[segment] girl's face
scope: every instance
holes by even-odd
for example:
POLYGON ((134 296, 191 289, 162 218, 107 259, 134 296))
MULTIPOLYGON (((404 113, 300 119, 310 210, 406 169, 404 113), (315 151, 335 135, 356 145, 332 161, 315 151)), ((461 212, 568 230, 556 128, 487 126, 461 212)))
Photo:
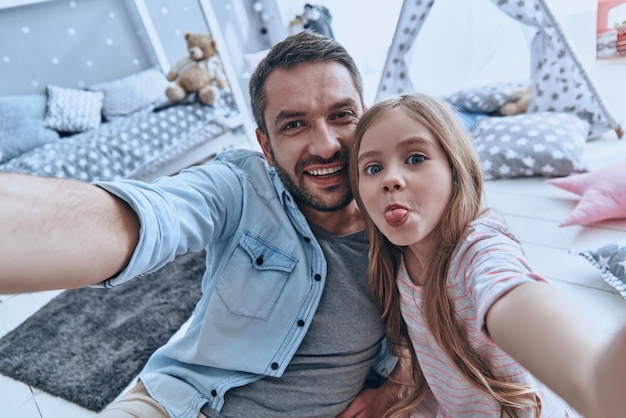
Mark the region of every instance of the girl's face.
POLYGON ((419 244, 419 248, 427 250, 431 248, 429 235, 438 224, 451 197, 452 189, 452 172, 447 158, 439 142, 424 124, 408 116, 404 110, 396 109, 379 118, 364 133, 358 154, 358 189, 367 212, 381 232, 394 244, 400 246, 409 246, 419 244))

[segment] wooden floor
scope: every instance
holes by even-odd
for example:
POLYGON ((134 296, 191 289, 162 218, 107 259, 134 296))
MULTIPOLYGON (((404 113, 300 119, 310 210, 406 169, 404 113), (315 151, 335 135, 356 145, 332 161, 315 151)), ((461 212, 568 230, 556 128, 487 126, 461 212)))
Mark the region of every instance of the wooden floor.
MULTIPOLYGON (((612 333, 626 318, 626 302, 617 291, 604 282, 598 270, 582 257, 570 253, 569 250, 580 250, 593 248, 626 237, 626 219, 606 221, 587 226, 575 226, 559 227, 559 224, 574 207, 578 201, 578 196, 548 184, 541 178, 523 178, 525 179, 495 180, 486 182, 486 199, 488 205, 501 211, 514 231, 522 242, 530 263, 537 273, 541 274, 573 300, 577 308, 585 311, 607 331, 612 333)), ((611 136, 587 143, 587 158, 590 169, 601 167, 622 159, 626 158, 626 139, 618 140, 611 136)))

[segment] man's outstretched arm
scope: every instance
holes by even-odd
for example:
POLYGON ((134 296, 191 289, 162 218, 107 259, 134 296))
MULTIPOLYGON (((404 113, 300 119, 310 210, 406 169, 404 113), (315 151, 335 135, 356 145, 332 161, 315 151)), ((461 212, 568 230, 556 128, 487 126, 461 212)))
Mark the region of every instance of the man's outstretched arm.
POLYGON ((126 266, 136 246, 140 227, 138 217, 128 205, 99 187, 75 180, 46 178, 26 175, 3 173, 0 177, 0 294, 29 292, 38 290, 81 287, 99 282, 114 275, 126 266))

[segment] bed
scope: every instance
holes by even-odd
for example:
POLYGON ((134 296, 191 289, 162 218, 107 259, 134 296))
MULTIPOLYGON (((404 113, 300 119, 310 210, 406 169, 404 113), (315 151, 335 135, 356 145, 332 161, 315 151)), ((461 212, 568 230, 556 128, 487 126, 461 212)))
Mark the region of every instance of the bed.
MULTIPOLYGON (((0 139, 0 171, 18 172, 49 177, 74 178, 86 181, 114 180, 124 178, 147 180, 162 175, 170 175, 187 166, 205 161, 221 150, 237 146, 247 146, 242 118, 235 105, 232 94, 225 92, 213 106, 206 106, 192 96, 182 103, 151 103, 127 115, 115 117, 105 122, 99 122, 89 129, 71 134, 46 127, 45 97, 33 96, 0 98, 0 115, 4 133, 0 139), (11 106, 12 111, 3 111, 2 106, 11 106)), ((74 111, 71 121, 79 120, 81 116, 74 111)))
POLYGON ((81 6, 75 2, 20 0, 0 8, 0 24, 9 36, 0 39, 0 57, 4 76, 0 81, 0 171, 24 173, 49 177, 74 178, 86 181, 99 181, 129 178, 148 181, 160 176, 174 174, 183 168, 209 160, 217 153, 230 147, 254 147, 249 107, 241 92, 231 61, 222 36, 212 11, 204 2, 193 0, 168 8, 138 0, 94 0, 81 6), (170 102, 164 94, 169 82, 166 77, 170 64, 186 53, 183 32, 211 33, 218 45, 218 54, 229 85, 222 90, 218 101, 210 106, 201 103, 193 93, 181 102, 170 102), (23 51, 39 51, 34 55, 23 51))

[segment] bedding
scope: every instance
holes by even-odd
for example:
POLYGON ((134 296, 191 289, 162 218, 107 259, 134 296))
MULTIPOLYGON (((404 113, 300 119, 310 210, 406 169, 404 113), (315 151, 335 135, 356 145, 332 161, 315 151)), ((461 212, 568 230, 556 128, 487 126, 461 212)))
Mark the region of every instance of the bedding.
POLYGON ((45 126, 43 122, 46 108, 46 94, 29 94, 27 95, 20 95, 0 97, 0 164, 25 152, 49 142, 57 141, 60 136, 58 132, 45 126))
POLYGON ((153 110, 137 111, 127 116, 100 125, 96 128, 58 139, 35 148, 11 159, 0 165, 0 171, 7 171, 32 174, 49 177, 74 178, 86 181, 98 181, 128 178, 142 179, 200 144, 204 143, 221 134, 241 127, 236 121, 240 119, 232 94, 225 91, 219 101, 212 106, 207 106, 194 100, 189 102, 165 106, 153 110))
POLYGON ((91 182, 126 178, 149 179, 161 175, 172 174, 185 167, 209 159, 217 152, 234 144, 244 147, 245 130, 240 104, 230 88, 223 89, 219 100, 210 106, 202 104, 193 93, 181 102, 173 103, 166 98, 165 90, 169 82, 160 68, 150 67, 127 75, 81 88, 74 88, 48 84, 44 93, 0 97, 0 170, 50 177, 73 178, 91 182))

